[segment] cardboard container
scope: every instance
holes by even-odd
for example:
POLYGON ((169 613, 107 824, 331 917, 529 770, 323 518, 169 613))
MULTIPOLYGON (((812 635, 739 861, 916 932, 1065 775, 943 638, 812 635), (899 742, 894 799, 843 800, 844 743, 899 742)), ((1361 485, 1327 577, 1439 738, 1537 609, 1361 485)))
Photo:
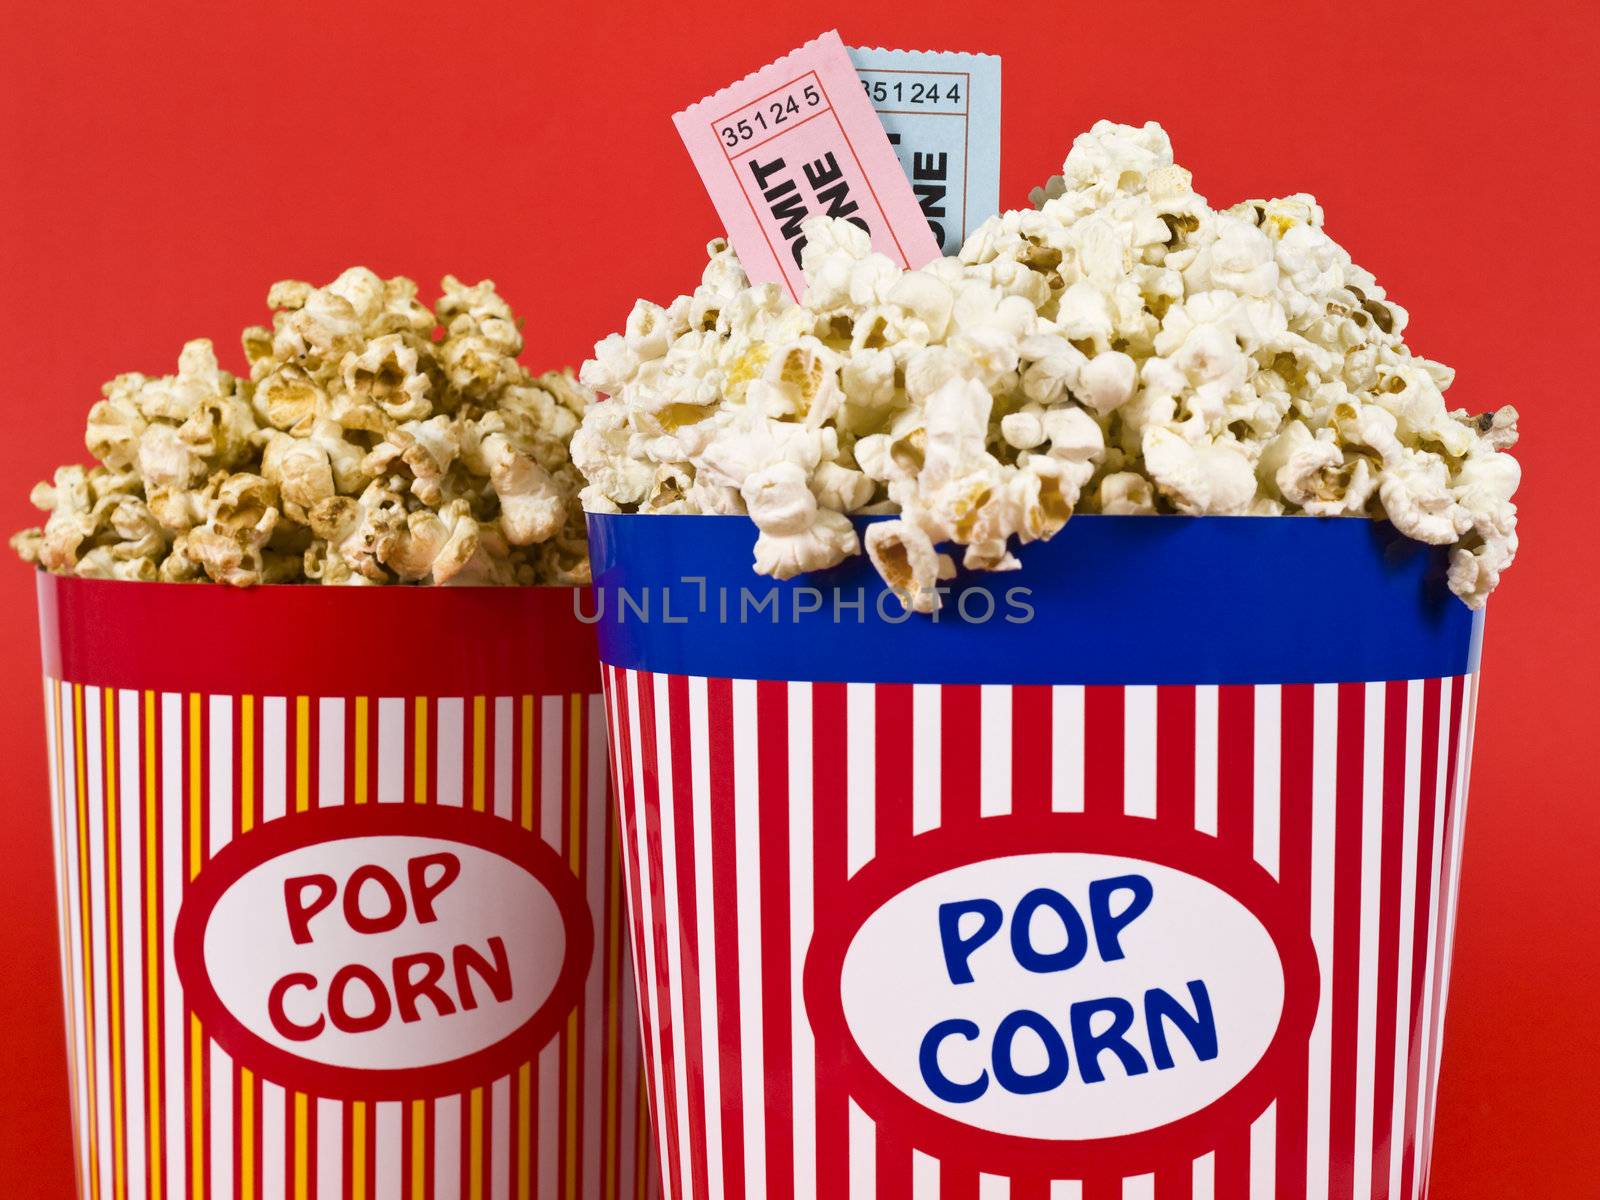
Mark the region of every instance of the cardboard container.
POLYGON ((776 584, 749 573, 752 528, 744 518, 591 516, 598 617, 656 1127, 669 1197, 1247 1198, 1424 1195, 1455 912, 1482 622, 1443 587, 1443 555, 1367 520, 1078 517, 1051 543, 1027 547, 1021 572, 957 579, 938 619, 903 615, 861 559, 814 578, 776 584))
POLYGON ((603 719, 591 632, 576 620, 571 589, 252 589, 92 581, 38 575, 65 994, 80 1194, 86 1197, 643 1197, 654 1190, 632 986, 627 976, 617 837, 607 811, 603 719))

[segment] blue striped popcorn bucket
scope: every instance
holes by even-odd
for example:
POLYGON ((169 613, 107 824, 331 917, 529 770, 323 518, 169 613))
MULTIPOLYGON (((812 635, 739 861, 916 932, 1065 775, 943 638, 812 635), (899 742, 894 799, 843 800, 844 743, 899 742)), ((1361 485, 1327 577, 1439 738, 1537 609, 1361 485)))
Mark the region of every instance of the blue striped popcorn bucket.
POLYGON ((247 1200, 644 1200, 657 1194, 621 893, 620 846, 609 814, 603 717, 591 630, 578 620, 573 589, 253 588, 85 580, 38 575, 70 1077, 79 1192, 84 1198, 225 1197, 247 1200))
POLYGON ((751 524, 741 517, 591 515, 595 621, 604 675, 652 1109, 668 1196, 928 1200, 1240 1200, 1425 1196, 1455 916, 1482 621, 1445 589, 1443 554, 1367 520, 1078 516, 1051 542, 1027 547, 1020 572, 953 579, 937 616, 907 615, 862 560, 781 584, 750 573, 751 524))

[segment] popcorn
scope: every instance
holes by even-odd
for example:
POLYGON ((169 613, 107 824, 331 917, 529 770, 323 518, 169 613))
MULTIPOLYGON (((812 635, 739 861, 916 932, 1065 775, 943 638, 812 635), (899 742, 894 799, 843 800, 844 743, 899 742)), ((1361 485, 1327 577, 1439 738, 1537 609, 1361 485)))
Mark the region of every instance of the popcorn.
MULTIPOLYGON (((187 343, 174 376, 120 375, 89 412, 85 442, 101 466, 62 468, 32 496, 49 519, 11 539, 22 558, 57 573, 102 578, 251 584, 307 581, 328 584, 586 584, 590 567, 569 446, 593 395, 567 373, 532 376, 515 360, 523 345, 516 318, 489 281, 470 286, 447 276, 435 310, 419 303, 415 283, 353 267, 324 288, 287 280, 271 288, 272 328, 249 328, 242 337, 251 375, 243 380, 221 369, 209 340, 187 343)), ((664 353, 687 328, 679 316, 657 310, 637 323, 628 370, 664 353)), ((819 341, 816 362, 777 382, 811 405, 833 366, 819 341)), ((833 499, 860 496, 861 485, 843 465, 818 483, 833 499)), ((686 477, 683 503, 701 511, 712 499, 686 477)), ((809 563, 817 554, 790 549, 782 560, 809 563)), ((714 384, 702 390, 708 415, 718 395, 714 384)), ((647 484, 657 472, 645 465, 637 473, 647 484)))
MULTIPOLYGON (((712 241, 699 287, 665 307, 639 300, 622 330, 601 340, 579 378, 611 398, 590 408, 571 444, 586 509, 607 512, 747 513, 757 525, 756 570, 782 578, 830 566, 861 551, 910 608, 931 612, 957 547, 967 569, 1014 570, 1016 546, 1054 535, 1074 513, 1300 514, 1386 518, 1410 538, 1451 547, 1450 586, 1469 606, 1480 607, 1516 553, 1516 410, 1472 416, 1445 406, 1451 369, 1415 356, 1402 340, 1409 316, 1323 229, 1323 210, 1306 194, 1212 209, 1175 163, 1164 130, 1100 122, 1076 140, 1060 175, 1033 193, 1034 209, 999 213, 973 232, 958 255, 906 272, 873 251, 865 233, 847 222, 818 217, 805 223, 805 295, 796 305, 773 284, 751 287, 725 240, 712 241), (858 538, 849 517, 889 514, 858 538)), ((125 418, 107 412, 100 437, 108 446, 126 443, 125 418)))

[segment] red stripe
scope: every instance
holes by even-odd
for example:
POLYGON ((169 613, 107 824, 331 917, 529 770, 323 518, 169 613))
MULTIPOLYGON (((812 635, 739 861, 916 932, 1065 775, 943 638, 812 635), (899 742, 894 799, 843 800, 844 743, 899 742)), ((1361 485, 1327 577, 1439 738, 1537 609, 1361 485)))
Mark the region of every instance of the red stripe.
POLYGON ((714 980, 701 978, 697 937, 698 911, 694 833, 693 763, 687 677, 667 676, 673 780, 675 869, 677 882, 679 954, 682 994, 686 1076, 689 1082, 687 1111, 690 1196, 695 1200, 705 1200, 709 1195, 705 1104, 703 1087, 704 1053, 701 1038, 701 989, 714 986, 714 980))
POLYGON ((439 773, 440 729, 439 723, 440 711, 439 700, 435 697, 430 697, 425 701, 428 736, 425 743, 426 766, 425 781, 428 802, 437 804, 440 800, 439 773))
POLYGON ((1009 1200, 1050 1200, 1051 1182, 1049 1178, 1025 1178, 1013 1177, 1010 1182, 1009 1200))
MULTIPOLYGON (((1313 684, 1283 686, 1281 695, 1280 786, 1280 878, 1300 928, 1310 929, 1315 720, 1315 690, 1313 684)), ((1307 1183, 1309 1066, 1308 1051, 1290 1058, 1285 1069, 1285 1082, 1278 1099, 1276 1169, 1278 1196, 1291 1197, 1303 1191, 1307 1183)))
MULTIPOLYGON (((847 688, 841 683, 819 683, 812 685, 814 862, 815 928, 844 915, 835 908, 837 890, 848 877, 846 832, 848 825, 847 792, 847 688)), ((817 1041, 815 1069, 817 1188, 830 1187, 836 1197, 848 1194, 849 1165, 848 1096, 839 1081, 841 1066, 838 1047, 817 1041)))
MULTIPOLYGON (((361 1200, 354 1188, 353 1172, 348 1169, 354 1158, 353 1125, 351 1119, 353 1102, 346 1101, 341 1104, 342 1117, 340 1135, 342 1161, 346 1168, 341 1174, 340 1195, 348 1200, 361 1200)), ((346 740, 347 768, 353 746, 353 742, 346 740)), ((354 704, 346 703, 347 716, 354 704)), ((346 728, 347 740, 350 728, 347 720, 346 728)), ((238 1176, 236 1168, 235 1180, 238 1176)))
POLYGON ((1443 994, 1445 976, 1449 969, 1448 940, 1452 922, 1449 900, 1452 893, 1452 877, 1457 867, 1453 845, 1457 818, 1457 767, 1462 737, 1465 692, 1471 681, 1470 677, 1457 677, 1453 680, 1446 770, 1447 775, 1438 905, 1436 916, 1431 1020, 1427 1053, 1428 1077, 1425 1082, 1425 1105, 1421 1152, 1425 1157, 1421 1195, 1428 1196, 1431 1174, 1431 1151, 1434 1131, 1436 1092, 1438 1081, 1433 1065, 1437 1062, 1444 1021, 1443 994))
MULTIPOLYGON (((655 978, 652 982, 656 997, 655 1038, 661 1069, 663 1095, 657 1098, 656 1110, 661 1116, 669 1178, 679 1179, 678 1147, 679 1143, 676 1081, 678 1068, 674 1053, 672 995, 667 957, 668 928, 664 909, 665 899, 659 793, 660 774, 655 723, 655 676, 642 672, 636 677, 638 686, 639 756, 644 787, 640 808, 645 827, 645 842, 652 909, 652 927, 645 932, 653 947, 655 978)), ((576 1049, 563 1046, 564 1058, 576 1049)))
MULTIPOLYGON (((492 813, 496 811, 497 780, 497 744, 499 734, 496 698, 488 695, 484 700, 485 741, 483 790, 485 811, 492 813)), ((587 764, 587 756, 580 756, 580 762, 587 764)), ((505 734, 511 736, 509 729, 505 734)))
MULTIPOLYGON (((1185 685, 1160 685, 1156 693, 1156 786, 1158 819, 1186 829, 1195 827, 1196 688, 1185 685)), ((1155 1174, 1155 1200, 1191 1200, 1193 1163, 1185 1160, 1161 1168, 1155 1174)))
POLYGON ((1250 1196, 1251 1152, 1251 1131, 1247 1124, 1240 1128, 1227 1132, 1219 1141, 1215 1155, 1214 1194, 1217 1200, 1246 1200, 1250 1196))
POLYGON ((1125 695, 1121 686, 1091 685, 1084 688, 1084 807, 1087 812, 1122 812, 1124 807, 1125 695))
MULTIPOLYGON (((321 732, 321 707, 316 697, 310 697, 308 703, 308 783, 309 807, 319 808, 323 802, 320 789, 320 758, 322 745, 321 732)), ((435 753, 437 752, 437 722, 430 725, 435 753)))
MULTIPOLYGON (((1253 685, 1225 685, 1218 687, 1217 754, 1217 837, 1224 847, 1237 856, 1253 860, 1254 854, 1255 689, 1253 685)), ((1250 1174, 1250 1124, 1246 1122, 1220 1132, 1215 1157, 1215 1194, 1219 1197, 1248 1197, 1250 1174)))
MULTIPOLYGON (((401 1200, 413 1200, 412 1185, 414 1142, 412 1133, 413 1121, 412 1102, 406 1101, 401 1103, 400 1177, 401 1181, 401 1200)), ((288 1112, 288 1128, 292 1130, 292 1112, 288 1112)), ((289 1166, 292 1172, 292 1154, 289 1166)), ((292 1174, 286 1178, 292 1182, 292 1174)), ((263 1196, 261 1200, 269 1200, 263 1196)))
POLYGON ((1393 1150, 1394 1072, 1398 993, 1402 855, 1404 832, 1406 733, 1408 682, 1391 680, 1385 686, 1385 720, 1383 762, 1382 827, 1379 951, 1377 992, 1372 1179, 1374 1194, 1386 1196, 1393 1150))
MULTIPOLYGON (((366 1167, 366 1182, 362 1200, 376 1200, 377 1152, 376 1130, 377 1126, 377 1107, 375 1103, 368 1102, 366 1112, 367 1117, 364 1133, 364 1148, 366 1167)), ((257 1174, 255 1196, 264 1200, 260 1185, 260 1156, 258 1152, 256 1170, 257 1174)), ((258 1078, 255 1084, 257 1120, 259 1124, 260 1100, 260 1083, 258 1078)))
MULTIPOLYGON (((356 703, 354 698, 345 698, 342 707, 343 744, 342 782, 344 802, 353 805, 356 800, 356 703)), ((353 1173, 348 1169, 354 1155, 353 1130, 353 1102, 347 1100, 341 1103, 341 1147, 342 1161, 347 1166, 341 1177, 341 1196, 349 1200, 363 1200, 354 1190, 353 1173)), ((238 1160, 234 1177, 238 1179, 238 1160)))
MULTIPOLYGON (((981 757, 971 752, 969 739, 981 729, 981 687, 976 685, 942 685, 939 692, 941 705, 940 724, 941 826, 959 825, 979 821, 981 812, 981 757)), ((946 1162, 941 1164, 940 1187, 942 1200, 976 1200, 978 1193, 978 1172, 973 1168, 946 1162)))
POLYGON ((1352 1200, 1354 1184, 1357 1036, 1359 988, 1365 704, 1365 684, 1339 684, 1337 725, 1332 1007, 1330 1145, 1330 1200, 1352 1200))
MULTIPOLYGON (((437 1190, 436 1185, 437 1158, 436 1145, 436 1107, 433 1101, 424 1104, 423 1140, 424 1194, 425 1200, 435 1200, 437 1190)), ((312 1144, 314 1148, 314 1122, 312 1144)))
MULTIPOLYGON (((380 762, 379 747, 379 713, 380 697, 374 696, 368 700, 367 711, 367 780, 368 802, 377 803, 379 796, 380 762)), ((258 784, 257 800, 258 808, 260 803, 260 793, 258 784)), ((256 744, 260 744, 259 728, 256 744)))
MULTIPOLYGON (((874 687, 875 803, 874 856, 902 856, 911 839, 913 827, 912 787, 913 773, 913 693, 910 684, 891 684, 874 687)), ((876 1200, 910 1200, 912 1183, 911 1147, 904 1134, 887 1123, 877 1125, 875 1141, 876 1200)))
MULTIPOLYGON (((1191 1161, 1186 1160, 1161 1168, 1155 1173, 1155 1200, 1192 1200, 1193 1166, 1191 1161)), ((1280 1193, 1286 1197, 1292 1193, 1280 1193)))
POLYGON ((981 727, 981 688, 977 685, 945 685, 940 688, 941 712, 940 726, 941 802, 941 826, 978 820, 981 810, 981 761, 979 755, 972 753, 969 739, 976 736, 981 727))
MULTIPOLYGON (((600 1176, 594 1185, 605 1200, 615 1200, 621 1171, 620 1136, 620 1116, 615 1075, 619 1070, 620 1053, 613 1054, 610 1033, 612 1022, 616 1025, 619 1046, 624 1035, 622 1026, 627 1019, 622 1006, 622 995, 627 992, 626 980, 619 979, 614 989, 608 964, 611 951, 612 883, 617 866, 617 820, 610 780, 616 776, 614 756, 610 761, 604 800, 607 810, 601 854, 602 862, 599 889, 604 898, 596 917, 597 945, 596 958, 601 977, 602 1012, 607 1022, 602 1038, 600 1117, 601 1158, 600 1176)), ((613 693, 609 671, 604 671, 605 700, 609 707, 613 693)), ((513 1131, 519 1128, 519 1103, 513 1086, 513 1131)), ((513 1174, 512 1196, 519 1196, 515 1182, 522 1174, 513 1174)), ((626 960, 620 960, 619 974, 626 972, 626 960)), ((613 718, 608 706, 605 716, 609 724, 613 718)), ((607 748, 614 753, 614 737, 607 748)))
POLYGON ((764 1106, 771 1118, 766 1123, 766 1160, 769 1194, 782 1196, 792 1190, 794 1177, 792 1046, 789 877, 788 688, 785 682, 767 681, 756 683, 761 914, 764 1106))
MULTIPOLYGON (((1012 688, 1012 808, 1015 813, 1046 812, 1051 810, 1052 764, 1052 688, 1044 685, 1026 685, 1012 688)), ((1012 1200, 1021 1200, 1014 1183, 1012 1200)))
POLYGON ((1428 679, 1424 685, 1419 804, 1417 889, 1413 923, 1413 954, 1408 1006, 1410 1035, 1405 1097, 1401 1200, 1415 1200, 1417 1145, 1415 1139, 1423 1056, 1428 1046, 1428 1031, 1421 1026, 1428 954, 1429 910, 1433 899, 1434 841, 1439 800, 1439 763, 1438 745, 1441 715, 1442 685, 1439 679, 1428 679))
POLYGON ((483 1194, 487 1196, 492 1195, 493 1165, 495 1158, 495 1146, 493 1134, 494 1124, 494 1088, 487 1084, 482 1087, 482 1143, 480 1152, 482 1165, 481 1174, 483 1194))
POLYGON ((1253 685, 1225 685, 1218 688, 1218 754, 1217 827, 1219 841, 1247 859, 1254 856, 1254 776, 1255 698, 1253 685))
MULTIPOLYGON (((1157 811, 1160 819, 1192 829, 1195 823, 1196 691, 1194 687, 1161 685, 1157 689, 1157 811)), ((1185 1174, 1184 1187, 1188 1187, 1191 1179, 1185 1174)))
POLYGON ((651 996, 651 982, 645 976, 644 940, 645 936, 637 846, 637 829, 640 800, 634 789, 634 757, 629 710, 630 690, 627 674, 619 670, 613 672, 617 701, 616 733, 620 746, 619 755, 624 768, 620 784, 624 799, 621 808, 624 861, 627 865, 627 883, 632 901, 630 908, 635 973, 639 988, 644 1064, 641 1068, 640 1082, 646 1093, 653 1127, 665 1137, 665 1127, 661 1124, 654 1089, 648 1086, 649 1066, 655 1059, 651 996))
MULTIPOLYGON (((408 697, 402 700, 403 716, 403 759, 400 765, 404 803, 411 804, 417 801, 415 773, 414 769, 417 732, 415 714, 416 704, 414 699, 408 697)), ((289 778, 292 789, 292 759, 289 778)), ((291 725, 293 719, 291 711, 290 718, 291 725)), ((292 812, 292 801, 289 806, 292 812)))
MULTIPOLYGON (((469 810, 474 808, 475 752, 477 726, 475 697, 469 695, 461 699, 460 706, 462 717, 460 784, 461 806, 469 810)), ((565 774, 563 774, 562 798, 567 795, 565 774)), ((564 737, 561 745, 565 748, 566 742, 564 737)), ((563 754, 563 765, 567 756, 563 754)))
MULTIPOLYGON (((1053 691, 1048 685, 1026 685, 1012 688, 1012 811, 1019 814, 1046 813, 1052 809, 1052 725, 1053 691)), ((1051 1180, 1046 1176, 1014 1177, 1010 1185, 1010 1200, 1050 1200, 1051 1180)))
POLYGON ((716 882, 713 897, 708 900, 712 907, 716 963, 724 1194, 731 1198, 744 1196, 743 1098, 741 1076, 742 1031, 739 994, 738 913, 737 893, 736 808, 732 731, 733 717, 730 680, 714 678, 707 683, 711 825, 712 877, 716 882))

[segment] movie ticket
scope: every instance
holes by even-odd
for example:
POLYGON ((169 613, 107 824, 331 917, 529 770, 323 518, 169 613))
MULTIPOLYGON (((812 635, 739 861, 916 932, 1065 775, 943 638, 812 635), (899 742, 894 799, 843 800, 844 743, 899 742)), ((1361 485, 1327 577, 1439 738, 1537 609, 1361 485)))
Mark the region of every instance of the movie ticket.
POLYGON ((945 255, 956 255, 968 234, 999 209, 1001 94, 1001 59, 989 54, 853 48, 849 50, 867 95, 896 150, 924 214, 945 255))
POLYGON ((837 33, 830 31, 769 65, 675 115, 674 120, 752 282, 782 282, 797 300, 805 289, 800 263, 805 238, 800 227, 806 218, 820 213, 848 220, 870 233, 874 250, 911 269, 940 256, 940 247, 837 33))

